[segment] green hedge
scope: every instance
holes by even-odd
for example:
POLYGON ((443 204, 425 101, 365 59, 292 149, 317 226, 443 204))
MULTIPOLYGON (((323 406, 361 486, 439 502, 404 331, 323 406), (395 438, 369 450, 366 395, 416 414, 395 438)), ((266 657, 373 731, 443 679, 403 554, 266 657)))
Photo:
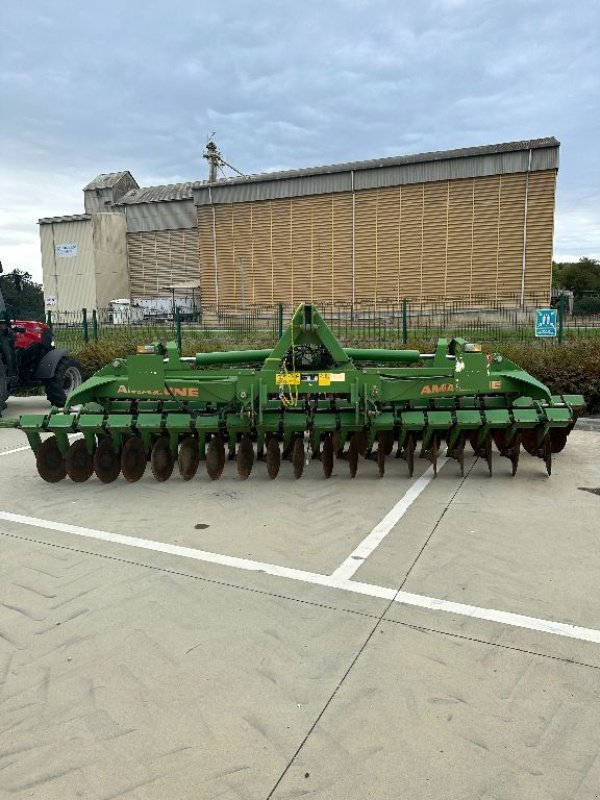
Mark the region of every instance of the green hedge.
MULTIPOLYGON (((600 341, 588 340, 565 341, 561 347, 555 343, 520 343, 484 346, 488 352, 499 352, 523 368, 548 386, 553 394, 584 394, 588 413, 600 413, 600 341)), ((131 339, 114 342, 90 343, 74 352, 74 356, 79 360, 88 376, 92 374, 117 357, 123 357, 135 353, 136 345, 144 342, 131 339)), ((184 339, 183 348, 186 355, 204 351, 269 347, 270 341, 256 337, 245 340, 206 336, 201 339, 184 339)), ((430 352, 435 343, 420 340, 408 342, 408 347, 414 347, 423 352, 430 352)))

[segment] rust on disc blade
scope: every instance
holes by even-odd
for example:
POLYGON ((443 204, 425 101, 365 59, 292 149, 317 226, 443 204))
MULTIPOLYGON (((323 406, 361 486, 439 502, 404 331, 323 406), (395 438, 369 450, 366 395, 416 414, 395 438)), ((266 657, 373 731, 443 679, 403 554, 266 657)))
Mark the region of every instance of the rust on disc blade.
POLYGON ((197 439, 193 436, 186 436, 181 443, 178 452, 178 466, 180 475, 184 481, 191 480, 196 474, 200 460, 200 453, 197 439))
POLYGON ((325 478, 329 478, 332 474, 334 462, 334 448, 332 435, 328 433, 324 435, 321 458, 323 471, 325 478))
POLYGON ((383 477, 385 472, 385 459, 387 452, 387 438, 385 432, 379 432, 377 436, 377 460, 379 475, 381 477, 383 477))
POLYGON ((273 479, 277 477, 280 468, 281 456, 279 441, 273 436, 268 441, 266 452, 266 462, 269 478, 273 479))
POLYGON ((409 477, 413 477, 414 471, 415 443, 415 438, 413 433, 408 433, 406 441, 404 448, 404 457, 407 464, 409 477))
POLYGON ((146 469, 146 453, 141 439, 137 436, 130 436, 123 446, 121 454, 121 470, 124 477, 128 482, 135 482, 141 479, 146 469))
POLYGON ((93 455, 88 451, 86 443, 84 439, 79 439, 72 443, 65 457, 65 464, 67 475, 75 482, 85 482, 90 478, 94 471, 94 466, 93 455))
POLYGON ((172 474, 174 467, 175 459, 171 449, 169 438, 165 436, 160 436, 155 442, 152 448, 150 461, 152 474, 158 482, 165 482, 172 474))
POLYGON ((94 470, 99 480, 104 483, 114 482, 120 473, 121 469, 120 457, 110 437, 104 436, 100 440, 94 455, 94 470))
POLYGON ((293 473, 296 480, 302 476, 304 467, 304 457, 305 455, 303 438, 299 437, 295 439, 292 452, 293 473))
POLYGON ((250 476, 254 461, 254 450, 252 442, 250 438, 247 434, 243 434, 238 447, 237 458, 237 467, 240 478, 245 480, 250 476))
POLYGON ((209 476, 213 481, 221 477, 224 467, 226 458, 224 445, 220 437, 213 437, 210 441, 206 453, 206 468, 209 476))
POLYGON ((362 431, 353 434, 356 438, 358 452, 362 457, 366 456, 368 448, 368 443, 366 434, 362 431))
POLYGON ((474 453, 478 455, 479 449, 478 440, 479 434, 479 430, 474 430, 469 432, 469 442, 474 453))
POLYGON ((553 428, 549 430, 551 452, 554 454, 561 452, 564 448, 566 444, 569 433, 568 428, 553 428))
POLYGON ((526 452, 532 455, 536 455, 537 450, 536 443, 537 435, 534 429, 523 429, 521 432, 521 441, 522 445, 526 452))
POLYGON ((360 444, 358 435, 355 433, 351 435, 348 451, 348 458, 350 477, 354 478, 357 472, 358 461, 360 444))
POLYGON ((39 475, 47 482, 52 483, 57 483, 66 477, 66 470, 65 459, 61 453, 55 436, 51 436, 43 441, 39 447, 36 456, 36 464, 39 475))

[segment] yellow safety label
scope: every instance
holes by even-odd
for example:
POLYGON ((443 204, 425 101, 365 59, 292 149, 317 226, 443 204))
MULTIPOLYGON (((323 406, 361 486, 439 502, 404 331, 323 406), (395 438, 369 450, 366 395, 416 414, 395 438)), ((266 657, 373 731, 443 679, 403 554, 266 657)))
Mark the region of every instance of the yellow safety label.
POLYGON ((300 384, 301 377, 299 372, 293 372, 289 373, 276 373, 276 383, 279 385, 288 385, 295 386, 300 384))
POLYGON ((321 372, 318 376, 318 382, 319 386, 329 386, 331 381, 331 374, 329 373, 321 372))

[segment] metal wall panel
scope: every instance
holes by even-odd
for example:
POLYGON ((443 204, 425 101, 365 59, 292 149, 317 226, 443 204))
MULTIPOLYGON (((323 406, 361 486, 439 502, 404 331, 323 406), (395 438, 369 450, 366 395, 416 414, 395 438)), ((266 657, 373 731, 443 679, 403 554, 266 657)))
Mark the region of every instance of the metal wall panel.
POLYGON ((43 282, 46 307, 52 310, 55 315, 61 312, 80 312, 83 307, 94 308, 96 304, 93 227, 93 220, 63 222, 41 225, 43 282), (56 255, 56 245, 73 244, 77 246, 77 256, 61 257, 56 255), (48 304, 48 298, 53 298, 54 302, 48 304))
POLYGON ((127 233, 127 244, 131 297, 136 298, 169 296, 165 286, 176 283, 199 282, 198 247, 198 233, 194 228, 179 230, 127 233))
POLYGON ((559 169, 559 150, 555 147, 550 147, 546 148, 542 148, 531 150, 531 172, 559 169))
POLYGON ((190 229, 197 227, 197 215, 192 199, 175 201, 124 205, 123 210, 126 216, 127 224, 128 233, 168 230, 190 229))
POLYGON ((199 188, 194 191, 194 202, 199 206, 203 205, 248 202, 256 202, 269 199, 279 199, 329 193, 349 191, 351 187, 351 176, 349 172, 306 176, 284 179, 224 185, 215 185, 199 188))
POLYGON ((198 208, 200 260, 204 302, 216 302, 212 215, 214 211, 219 298, 221 303, 252 303, 367 300, 378 302, 408 298, 474 298, 478 295, 514 296, 520 293, 523 263, 526 186, 529 179, 528 227, 525 292, 544 294, 550 285, 555 171, 527 174, 518 173, 387 187, 344 193, 198 208))

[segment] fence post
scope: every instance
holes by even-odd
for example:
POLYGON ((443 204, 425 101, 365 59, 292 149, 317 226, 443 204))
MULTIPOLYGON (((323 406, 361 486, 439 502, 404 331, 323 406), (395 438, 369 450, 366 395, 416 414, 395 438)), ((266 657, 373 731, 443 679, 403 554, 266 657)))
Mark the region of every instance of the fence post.
POLYGON ((52 333, 53 330, 52 313, 52 311, 51 310, 48 310, 46 316, 46 323, 49 327, 52 333))
POLYGON ((278 302, 277 315, 277 322, 278 340, 282 338, 283 332, 283 304, 278 302))
POLYGON ((82 319, 83 339, 86 344, 89 342, 89 334, 87 314, 87 309, 83 307, 82 312, 82 319))
POLYGON ((176 334, 176 339, 177 345, 180 355, 182 354, 182 338, 181 319, 180 310, 177 306, 175 312, 176 334))
POLYGON ((564 293, 561 293, 559 298, 558 317, 558 341, 559 345, 563 343, 564 333, 564 326, 565 304, 565 297, 564 293))
POLYGON ((93 308, 92 313, 92 321, 93 337, 95 342, 99 341, 98 340, 98 329, 97 310, 93 308))
POLYGON ((403 344, 407 344, 407 298, 403 298, 402 305, 402 338, 403 344))

